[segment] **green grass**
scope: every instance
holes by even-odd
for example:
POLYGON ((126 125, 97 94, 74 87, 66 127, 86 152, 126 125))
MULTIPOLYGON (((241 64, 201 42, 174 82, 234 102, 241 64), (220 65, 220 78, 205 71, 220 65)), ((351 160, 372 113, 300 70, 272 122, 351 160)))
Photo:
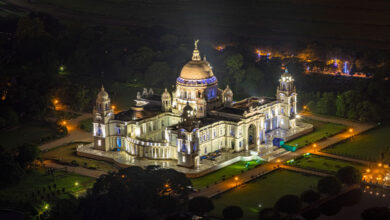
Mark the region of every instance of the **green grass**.
POLYGON ((286 143, 288 145, 296 146, 296 144, 298 148, 301 147, 305 146, 318 141, 324 138, 332 136, 336 134, 344 131, 347 129, 346 126, 338 124, 322 122, 308 119, 302 119, 303 122, 311 124, 314 126, 314 131, 308 134, 293 140, 286 143))
POLYGON ((320 177, 284 170, 280 170, 248 183, 237 189, 226 192, 215 198, 213 200, 215 208, 212 212, 213 215, 222 217, 222 210, 229 205, 235 205, 239 206, 243 209, 244 213, 243 219, 257 219, 259 209, 259 204, 261 204, 261 208, 268 208, 273 207, 276 201, 282 196, 288 194, 294 194, 299 195, 304 191, 311 188, 315 189, 318 181, 320 177))
POLYGON ((115 171, 117 170, 114 166, 107 162, 103 161, 96 160, 90 159, 84 157, 80 157, 76 155, 76 148, 79 144, 80 143, 75 143, 73 144, 69 144, 64 146, 58 147, 49 151, 42 153, 41 156, 44 159, 49 159, 56 160, 67 163, 71 163, 72 161, 76 161, 79 165, 86 168, 90 168, 107 171, 115 171))
POLYGON ((48 124, 44 122, 30 122, 26 123, 21 123, 21 125, 13 129, 7 130, 0 132, 0 143, 5 149, 9 150, 14 148, 25 143, 40 144, 42 138, 50 137, 56 135, 56 131, 48 124))
POLYGON ((53 186, 53 184, 56 184, 56 189, 62 190, 62 188, 65 188, 65 191, 71 193, 76 193, 92 187, 95 180, 94 178, 79 175, 71 173, 67 173, 62 171, 55 171, 54 175, 46 175, 45 171, 42 167, 41 169, 32 170, 25 174, 20 182, 15 185, 0 190, 0 197, 2 201, 8 201, 16 203, 29 201, 32 197, 33 191, 36 195, 38 190, 40 190, 42 196, 42 189, 46 188, 45 192, 48 193, 48 185, 53 186), (77 181, 78 186, 74 185, 77 181))
POLYGON ((304 156, 300 158, 294 160, 294 162, 287 164, 289 165, 296 166, 301 168, 312 169, 312 170, 328 172, 332 173, 336 173, 340 168, 348 166, 352 166, 360 170, 364 170, 364 165, 359 164, 351 162, 326 157, 315 155, 311 155, 307 156, 304 156))
POLYGON ((241 173, 242 171, 246 171, 256 166, 256 165, 266 163, 263 161, 259 161, 259 164, 255 161, 240 161, 233 164, 206 175, 198 178, 191 179, 194 188, 199 189, 203 188, 209 185, 215 184, 216 181, 221 181, 224 176, 226 180, 231 177, 241 173), (250 163, 249 164, 248 168, 245 168, 246 163, 250 163))
POLYGON ((88 132, 92 132, 92 125, 93 119, 91 118, 90 118, 80 121, 79 125, 80 129, 82 129, 88 132))
POLYGON ((384 162, 390 163, 390 146, 388 140, 390 133, 390 123, 386 123, 377 128, 356 136, 351 139, 347 141, 325 149, 324 152, 360 159, 374 161, 380 161, 382 152, 384 155, 384 162))

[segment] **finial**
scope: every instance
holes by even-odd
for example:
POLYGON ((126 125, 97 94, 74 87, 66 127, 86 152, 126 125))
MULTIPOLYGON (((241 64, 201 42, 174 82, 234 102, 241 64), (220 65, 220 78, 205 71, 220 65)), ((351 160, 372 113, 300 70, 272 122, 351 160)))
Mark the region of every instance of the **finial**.
POLYGON ((164 91, 167 92, 167 88, 166 87, 164 91))
POLYGON ((104 91, 104 87, 102 83, 101 90, 102 91, 104 91))
POLYGON ((199 51, 197 45, 198 47, 198 44, 199 40, 195 40, 195 44, 194 42, 195 48, 193 52, 192 60, 195 61, 201 61, 201 59, 199 51))
POLYGON ((204 56, 203 60, 206 61, 207 61, 206 56, 204 56))
POLYGON ((194 44, 195 48, 196 51, 197 49, 199 40, 197 40, 199 39, 195 40, 194 44))

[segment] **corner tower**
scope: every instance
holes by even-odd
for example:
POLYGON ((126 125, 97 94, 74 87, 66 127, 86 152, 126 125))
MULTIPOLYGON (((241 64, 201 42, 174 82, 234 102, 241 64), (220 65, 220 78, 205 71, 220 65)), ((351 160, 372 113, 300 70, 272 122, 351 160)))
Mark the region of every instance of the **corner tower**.
POLYGON ((277 93, 276 96, 277 98, 280 102, 280 112, 281 117, 279 121, 279 123, 280 127, 284 129, 288 129, 291 127, 295 127, 295 117, 297 113, 297 96, 296 89, 294 84, 294 80, 292 76, 285 67, 285 72, 282 74, 280 79, 279 80, 280 83, 277 89, 277 93))
POLYGON ((105 91, 103 85, 98 95, 96 101, 96 105, 93 110, 93 128, 94 144, 94 148, 105 151, 109 150, 110 143, 110 139, 107 137, 109 133, 109 125, 108 127, 109 120, 114 119, 114 113, 111 107, 110 99, 108 93, 105 91))

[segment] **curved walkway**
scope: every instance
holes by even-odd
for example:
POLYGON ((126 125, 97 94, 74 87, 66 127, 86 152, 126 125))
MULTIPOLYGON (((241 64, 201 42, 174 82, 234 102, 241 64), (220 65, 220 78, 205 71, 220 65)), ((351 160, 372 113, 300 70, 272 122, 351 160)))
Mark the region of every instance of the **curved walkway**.
POLYGON ((82 115, 74 119, 68 120, 67 121, 68 135, 64 137, 44 144, 38 147, 42 151, 46 151, 59 146, 74 142, 91 142, 93 141, 92 134, 83 130, 80 129, 79 126, 80 121, 93 117, 91 113, 83 113, 82 115))
POLYGON ((82 175, 87 176, 94 178, 98 178, 102 175, 107 174, 107 172, 99 170, 93 170, 82 167, 76 167, 64 165, 59 164, 49 160, 45 160, 44 162, 44 166, 56 169, 67 170, 65 171, 70 172, 82 175))

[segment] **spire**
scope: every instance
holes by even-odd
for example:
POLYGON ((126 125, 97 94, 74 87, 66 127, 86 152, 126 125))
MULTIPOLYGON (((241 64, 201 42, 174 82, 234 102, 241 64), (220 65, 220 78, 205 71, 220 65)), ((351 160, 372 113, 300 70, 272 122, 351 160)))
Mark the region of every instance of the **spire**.
POLYGON ((104 91, 104 87, 102 83, 101 90, 102 91, 104 91))
POLYGON ((199 61, 201 60, 200 53, 198 49, 198 44, 199 40, 195 40, 194 45, 195 47, 193 53, 192 60, 195 61, 199 61))

